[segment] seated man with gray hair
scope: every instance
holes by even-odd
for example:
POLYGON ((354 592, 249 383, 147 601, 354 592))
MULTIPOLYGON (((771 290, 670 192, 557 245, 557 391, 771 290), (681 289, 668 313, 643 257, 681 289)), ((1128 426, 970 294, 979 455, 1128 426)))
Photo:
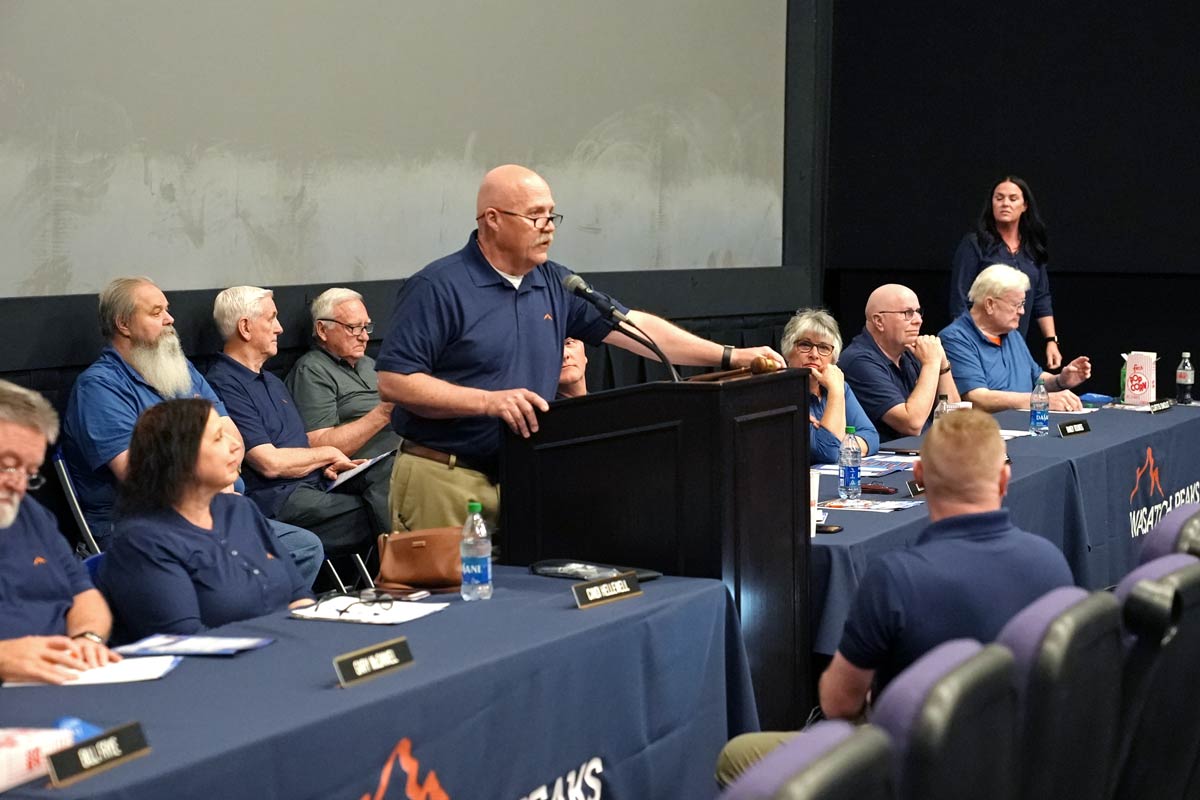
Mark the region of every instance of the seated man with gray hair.
POLYGON ((310 446, 303 419, 283 381, 262 367, 278 350, 277 336, 283 331, 271 290, 241 285, 224 290, 215 298, 213 316, 226 345, 207 375, 243 435, 247 468, 243 474, 249 498, 256 502, 264 516, 309 528, 331 549, 364 547, 379 533, 389 530, 386 492, 374 504, 352 492, 354 480, 333 493, 326 490, 331 479, 359 464, 333 445, 310 446))
POLYGON ((810 463, 815 464, 834 464, 838 462, 839 449, 847 436, 846 427, 855 427, 854 434, 862 454, 867 455, 877 452, 880 442, 878 433, 835 364, 843 346, 836 320, 822 309, 801 309, 787 322, 781 341, 781 350, 790 368, 809 368, 810 463))
POLYGON ((1040 378, 1050 394, 1050 409, 1061 411, 1079 410, 1082 406, 1080 399, 1070 390, 1091 376, 1091 367, 1089 358, 1081 355, 1064 366, 1058 375, 1043 371, 1033 358, 1022 335, 1017 331, 1024 312, 1029 279, 1023 272, 1007 265, 994 264, 981 271, 973 282, 968 295, 971 307, 940 332, 939 336, 952 367, 959 393, 976 407, 989 412, 1029 408, 1030 394, 1040 378))
POLYGON ((61 684, 73 678, 74 672, 120 660, 105 644, 112 628, 112 616, 104 597, 93 586, 84 566, 74 555, 51 513, 26 493, 41 486, 44 479, 39 473, 48 445, 56 439, 60 423, 56 413, 41 395, 0 379, 0 576, 0 680, 30 680, 61 684))
MULTIPOLYGON (((310 308, 313 324, 313 347, 299 358, 284 380, 304 421, 310 446, 332 445, 353 458, 371 458, 395 449, 400 439, 391 429, 390 422, 393 404, 380 402, 374 360, 365 353, 374 326, 360 293, 347 288, 330 288, 316 297, 310 308)), ((385 469, 390 476, 391 462, 370 471, 385 469)))

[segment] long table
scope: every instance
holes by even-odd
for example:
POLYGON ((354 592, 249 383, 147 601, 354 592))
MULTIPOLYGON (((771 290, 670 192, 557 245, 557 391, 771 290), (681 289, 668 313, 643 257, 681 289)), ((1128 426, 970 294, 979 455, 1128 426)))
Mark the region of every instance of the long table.
POLYGON ((165 798, 182 799, 417 798, 460 800, 570 797, 639 798, 715 797, 713 774, 716 755, 729 737, 758 727, 747 661, 730 595, 719 581, 668 577, 643 584, 644 595, 584 610, 575 609, 566 580, 536 577, 516 568, 497 568, 494 599, 467 604, 452 596, 449 609, 396 627, 291 620, 281 614, 227 626, 218 633, 274 637, 274 644, 230 658, 188 658, 160 681, 93 687, 0 688, 0 725, 47 727, 59 716, 75 715, 102 727, 140 720, 152 749, 150 754, 63 789, 53 791, 43 779, 9 791, 4 798, 165 798), (337 687, 331 663, 333 656, 401 635, 406 636, 416 659, 411 666, 346 689, 337 687), (443 793, 430 792, 435 778, 443 793))
MULTIPOLYGON (((1177 407, 1155 414, 1105 408, 1080 417, 1052 413, 1051 427, 1067 419, 1086 418, 1092 432, 1070 437, 1020 437, 1006 442, 1012 463, 1012 480, 1005 504, 1017 526, 1049 538, 1064 551, 1078 585, 1095 590, 1116 584, 1136 563, 1142 537, 1164 512, 1182 502, 1200 502, 1200 407, 1177 407)), ((853 596, 870 559, 879 553, 913 544, 929 522, 925 506, 884 514, 831 510, 828 522, 845 527, 841 533, 816 536, 811 554, 815 652, 830 654, 836 649, 853 596)), ((1022 430, 1028 427, 1028 412, 1004 412, 996 416, 1002 429, 1022 430)), ((880 478, 881 482, 901 489, 895 498, 908 496, 903 483, 913 477, 909 471, 880 478)), ((820 500, 836 497, 836 477, 822 476, 820 500)), ((887 444, 903 447, 919 447, 919 439, 909 438, 887 444)))

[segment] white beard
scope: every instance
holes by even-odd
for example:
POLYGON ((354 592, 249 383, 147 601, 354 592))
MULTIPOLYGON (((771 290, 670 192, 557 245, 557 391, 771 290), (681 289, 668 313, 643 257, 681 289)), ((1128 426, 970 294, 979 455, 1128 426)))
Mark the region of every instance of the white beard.
POLYGON ((0 490, 0 529, 8 529, 14 522, 19 513, 21 501, 21 496, 14 492, 4 490, 0 490))
POLYGON ((178 336, 172 327, 164 330, 154 343, 134 342, 129 358, 130 363, 154 389, 167 399, 192 396, 192 380, 187 359, 184 355, 178 336))

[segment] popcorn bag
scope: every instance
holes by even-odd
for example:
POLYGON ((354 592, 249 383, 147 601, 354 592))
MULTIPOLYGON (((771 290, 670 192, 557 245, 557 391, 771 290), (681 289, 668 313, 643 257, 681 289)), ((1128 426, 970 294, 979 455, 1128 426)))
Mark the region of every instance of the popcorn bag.
POLYGON ((1124 403, 1131 405, 1145 405, 1156 401, 1156 364, 1157 356, 1155 352, 1134 351, 1128 354, 1126 361, 1124 395, 1124 403))

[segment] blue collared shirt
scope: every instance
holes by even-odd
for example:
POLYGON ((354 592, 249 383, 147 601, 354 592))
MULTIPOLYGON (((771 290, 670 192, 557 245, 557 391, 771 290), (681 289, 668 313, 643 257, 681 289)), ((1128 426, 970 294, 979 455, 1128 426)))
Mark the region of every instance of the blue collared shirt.
POLYGON ((115 544, 105 555, 97 581, 110 601, 119 624, 118 640, 133 640, 154 633, 190 634, 221 625, 282 610, 293 600, 311 596, 287 552, 282 549, 265 519, 252 502, 238 495, 220 493, 211 502, 212 530, 196 527, 173 510, 124 518, 117 522, 115 544))
POLYGON ((8 529, 0 530, 0 640, 30 636, 62 635, 66 633, 66 616, 72 607, 75 595, 93 588, 85 567, 75 556, 51 513, 31 497, 27 496, 22 500, 16 520, 8 529))
POLYGON ((999 343, 995 342, 978 328, 967 310, 939 333, 946 355, 952 366, 957 389, 965 399, 968 392, 980 388, 1002 391, 1031 392, 1043 371, 1033 358, 1023 336, 1014 332, 999 337, 999 343))
MULTIPOLYGON (((79 501, 94 532, 108 529, 116 496, 117 479, 108 466, 111 460, 129 448, 134 426, 143 411, 165 399, 109 345, 102 350, 100 357, 77 378, 72 389, 63 423, 63 451, 79 501)), ((192 384, 190 396, 210 400, 221 417, 228 415, 225 407, 204 377, 188 362, 192 384)))
MULTIPOLYGON (((279 448, 309 448, 309 443, 303 421, 285 385, 278 377, 266 370, 255 372, 222 353, 208 371, 207 377, 222 399, 243 438, 246 452, 266 443, 279 448)), ((302 478, 266 478, 246 461, 243 474, 246 486, 246 495, 252 499, 266 516, 273 517, 297 486, 302 484, 321 485, 323 468, 318 467, 302 478)))
POLYGON ((912 547, 880 554, 870 562, 853 601, 838 649, 855 667, 876 671, 876 690, 922 655, 943 642, 964 637, 990 643, 1013 615, 1048 591, 1074 582, 1064 555, 1049 540, 1013 527, 1006 509, 996 511, 952 517, 930 524, 912 547))
MULTIPOLYGON (((902 352, 898 366, 882 351, 865 328, 842 352, 838 364, 866 414, 874 424, 882 441, 887 441, 904 436, 885 423, 884 415, 895 406, 905 404, 916 385, 921 369, 920 361, 907 349, 902 352)), ((926 428, 931 420, 926 420, 926 428)))
MULTIPOLYGON (((845 386, 845 409, 846 425, 855 427, 855 435, 863 439, 868 445, 868 455, 877 453, 880 441, 878 433, 863 410, 850 387, 845 386)), ((810 464, 834 464, 838 462, 838 454, 841 443, 833 433, 823 427, 818 428, 810 424, 810 464)), ((823 389, 819 396, 809 395, 810 415, 819 420, 823 415, 826 403, 826 395, 823 389)))
MULTIPOLYGON (((569 336, 597 346, 613 327, 596 309, 564 288, 561 281, 572 272, 549 260, 525 275, 518 290, 496 271, 484 258, 473 231, 464 249, 431 263, 406 281, 400 291, 389 328, 376 363, 377 371, 407 374, 424 373, 456 385, 488 390, 527 388, 547 400, 554 398, 562 361, 563 341, 569 336)), ((406 439, 489 466, 499 453, 500 433, 497 419, 481 416, 451 419, 426 419, 397 405, 392 415, 393 429, 406 439)), ((613 302, 622 313, 629 309, 613 302)))
POLYGON ((1027 334, 1031 318, 1036 319, 1053 315, 1047 268, 1045 264, 1038 265, 1024 246, 1014 255, 1002 241, 998 239, 985 249, 980 248, 977 233, 965 235, 953 256, 950 295, 950 316, 957 316, 968 308, 968 296, 971 285, 980 272, 987 267, 997 263, 1005 264, 1021 271, 1030 279, 1030 287, 1026 295, 1026 313, 1021 318, 1018 329, 1023 337, 1027 334))

